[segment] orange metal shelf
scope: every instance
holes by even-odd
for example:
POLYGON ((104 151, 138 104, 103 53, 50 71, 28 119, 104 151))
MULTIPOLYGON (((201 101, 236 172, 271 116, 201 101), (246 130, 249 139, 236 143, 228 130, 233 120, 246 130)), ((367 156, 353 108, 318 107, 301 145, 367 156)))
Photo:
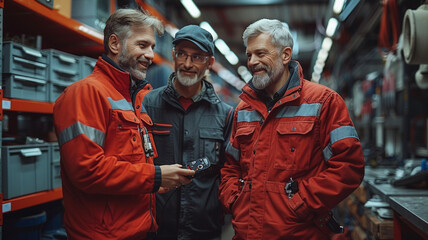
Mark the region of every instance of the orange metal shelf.
POLYGON ((3 111, 20 111, 24 112, 41 113, 53 113, 53 109, 54 103, 46 102, 33 101, 29 100, 17 99, 13 99, 3 98, 2 101, 2 107, 3 111))
MULTIPOLYGON (((42 49, 52 48, 78 55, 84 55, 96 58, 104 52, 103 41, 103 33, 96 29, 82 23, 74 19, 61 15, 58 11, 51 9, 36 1, 32 0, 10 0, 5 3, 4 22, 9 24, 4 24, 4 32, 8 32, 12 35, 20 36, 24 35, 28 37, 42 36, 42 49)), ((154 62, 159 64, 167 61, 157 54, 155 54, 154 62)))
POLYGON ((3 213, 14 211, 34 206, 48 202, 56 200, 62 199, 62 188, 57 188, 55 189, 41 192, 27 195, 7 200, 3 200, 2 206, 3 208, 3 213))

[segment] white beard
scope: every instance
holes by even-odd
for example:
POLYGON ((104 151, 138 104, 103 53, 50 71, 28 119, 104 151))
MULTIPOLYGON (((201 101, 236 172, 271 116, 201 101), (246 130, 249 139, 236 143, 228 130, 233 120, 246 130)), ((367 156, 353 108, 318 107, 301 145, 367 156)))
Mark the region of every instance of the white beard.
POLYGON ((195 77, 190 77, 181 75, 181 73, 179 69, 176 77, 180 84, 184 86, 191 86, 197 83, 202 77, 200 77, 197 75, 193 76, 195 77))
POLYGON ((254 87, 260 90, 264 89, 270 85, 274 82, 278 80, 284 71, 285 66, 280 63, 282 62, 277 62, 276 66, 273 68, 269 68, 266 66, 257 69, 255 70, 261 69, 265 69, 266 71, 265 73, 261 74, 257 74, 253 75, 253 77, 252 82, 254 87))

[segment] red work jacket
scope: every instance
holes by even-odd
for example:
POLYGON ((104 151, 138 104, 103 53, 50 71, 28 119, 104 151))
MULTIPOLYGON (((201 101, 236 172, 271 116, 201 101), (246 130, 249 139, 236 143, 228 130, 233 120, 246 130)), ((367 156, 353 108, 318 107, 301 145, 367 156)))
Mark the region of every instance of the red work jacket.
POLYGON ((234 239, 297 239, 312 240, 328 239, 328 235, 316 226, 330 210, 358 187, 364 176, 364 160, 360 142, 343 100, 337 93, 324 86, 304 80, 298 62, 290 62, 290 74, 288 88, 282 98, 278 100, 271 110, 267 111, 265 104, 259 100, 254 90, 247 83, 240 96, 241 100, 235 111, 230 144, 227 150, 227 162, 221 171, 220 200, 226 209, 232 213, 232 223, 236 233, 234 239), (291 178, 298 183, 299 191, 289 198, 284 188, 291 178))
POLYGON ((70 239, 142 239, 146 237, 147 232, 156 230, 157 226, 155 222, 155 172, 157 177, 156 181, 160 182, 160 169, 155 170, 152 157, 146 157, 143 147, 141 132, 153 124, 142 106, 142 96, 152 88, 148 84, 139 91, 135 105, 131 104, 130 87, 130 75, 113 66, 100 57, 97 62, 92 74, 66 88, 64 92, 57 100, 54 107, 54 121, 60 147, 61 163, 62 186, 65 211, 65 226, 70 239))

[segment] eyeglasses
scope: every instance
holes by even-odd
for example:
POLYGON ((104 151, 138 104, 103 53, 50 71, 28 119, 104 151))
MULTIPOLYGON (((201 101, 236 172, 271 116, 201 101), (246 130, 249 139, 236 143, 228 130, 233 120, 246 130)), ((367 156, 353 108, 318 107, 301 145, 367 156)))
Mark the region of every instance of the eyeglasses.
POLYGON ((205 55, 196 55, 198 54, 193 55, 189 55, 183 52, 179 51, 178 50, 175 54, 176 59, 183 62, 187 60, 187 57, 190 57, 192 62, 198 64, 202 64, 206 63, 209 58, 209 56, 205 55))

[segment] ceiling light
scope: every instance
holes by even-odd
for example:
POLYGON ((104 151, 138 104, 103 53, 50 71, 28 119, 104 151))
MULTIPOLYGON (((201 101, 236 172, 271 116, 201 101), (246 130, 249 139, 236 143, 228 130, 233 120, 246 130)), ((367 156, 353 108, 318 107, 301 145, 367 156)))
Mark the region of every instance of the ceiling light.
POLYGON ((171 25, 167 24, 165 27, 166 32, 172 36, 174 38, 175 38, 175 34, 179 31, 178 28, 175 27, 171 25))
POLYGON ((221 39, 218 39, 215 41, 215 45, 220 52, 224 55, 228 54, 229 51, 230 53, 230 49, 226 43, 221 39))
POLYGON ((328 51, 327 51, 323 49, 321 49, 318 54, 317 60, 318 58, 320 61, 324 61, 325 62, 328 57, 328 51))
POLYGON ((239 60, 235 53, 231 51, 229 51, 225 56, 227 60, 228 60, 230 64, 235 65, 239 62, 239 60))
POLYGON ((331 49, 333 42, 331 38, 325 37, 327 38, 323 38, 325 39, 323 40, 321 48, 327 50, 325 51, 329 51, 331 49))
POLYGON ((197 6, 195 4, 192 0, 180 0, 182 4, 188 12, 193 18, 197 18, 200 17, 201 13, 197 6))
POLYGON ((339 14, 342 10, 345 2, 345 0, 335 0, 333 7, 333 11, 335 14, 339 14))
POLYGON ((330 18, 327 25, 326 34, 327 36, 332 37, 334 34, 338 25, 338 20, 334 18, 330 18))
POLYGON ((200 23, 200 27, 206 30, 211 33, 212 36, 214 41, 218 38, 218 36, 214 29, 211 26, 208 22, 204 21, 203 21, 200 23))

